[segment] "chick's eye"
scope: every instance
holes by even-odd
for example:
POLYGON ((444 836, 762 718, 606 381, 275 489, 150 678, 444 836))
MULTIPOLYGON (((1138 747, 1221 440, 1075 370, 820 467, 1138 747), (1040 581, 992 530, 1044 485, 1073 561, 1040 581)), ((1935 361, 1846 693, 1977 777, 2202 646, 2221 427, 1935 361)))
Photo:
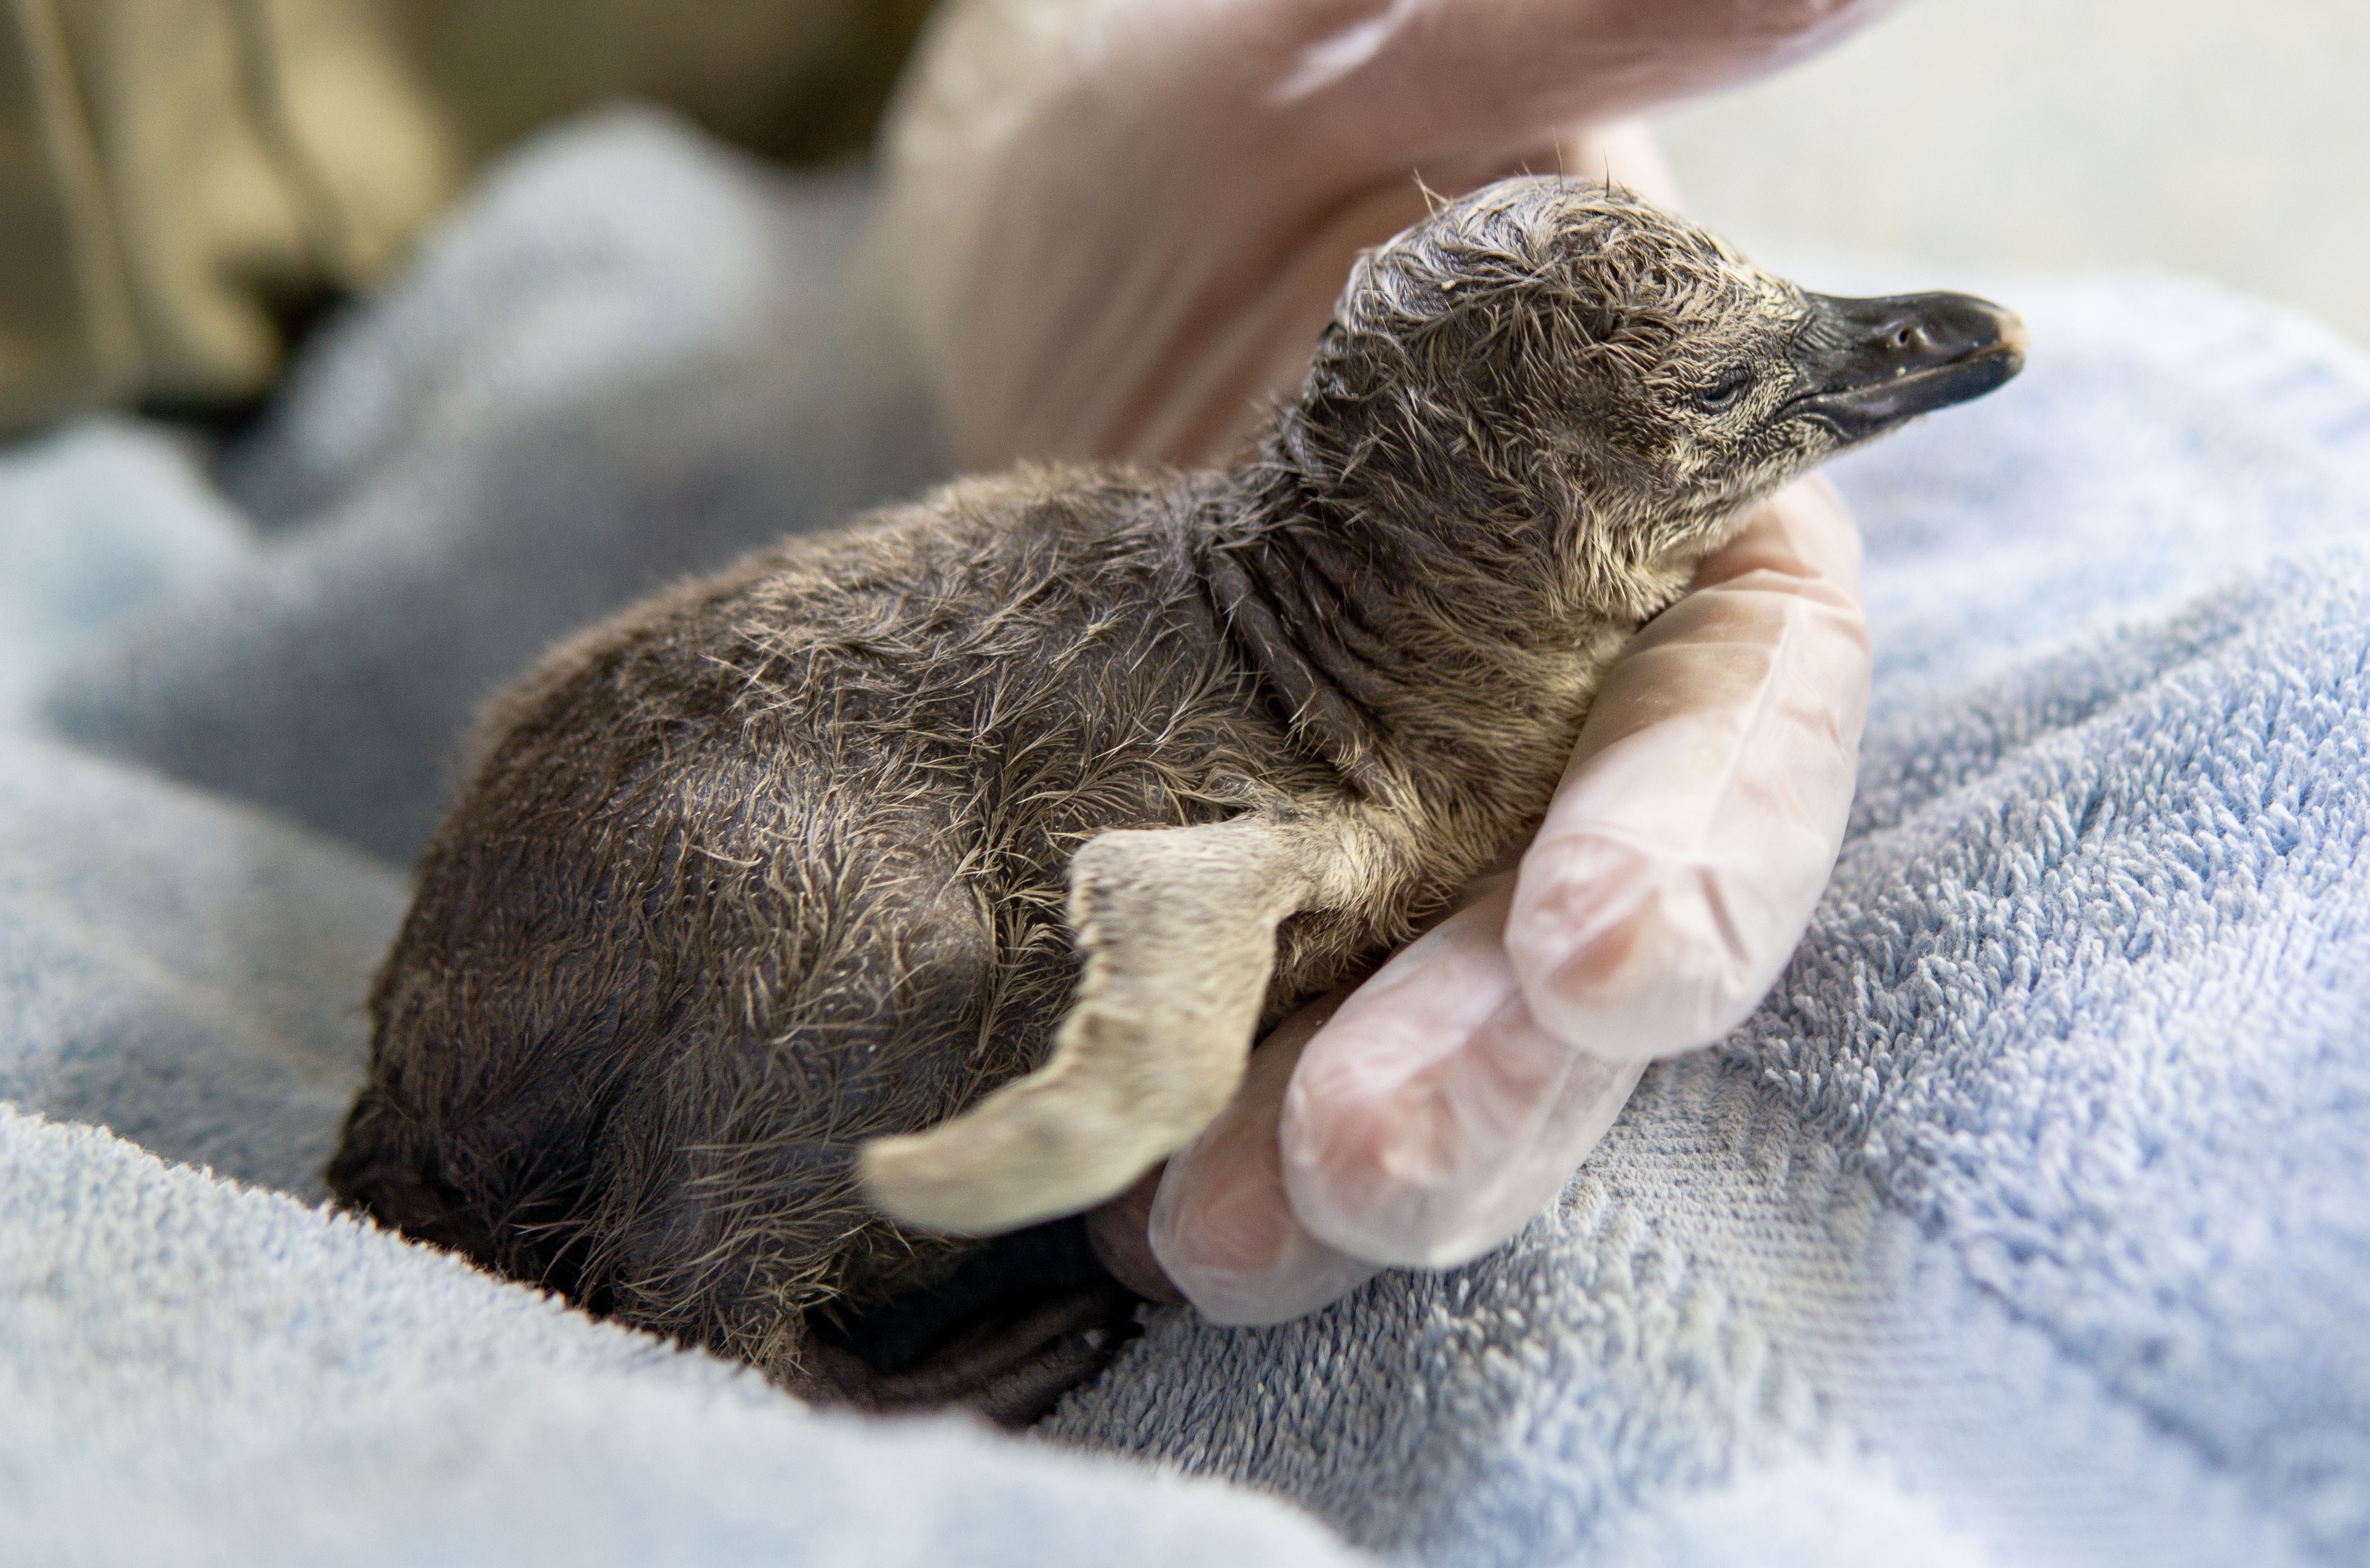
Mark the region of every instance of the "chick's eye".
POLYGON ((1752 383, 1752 378, 1747 372, 1738 372, 1725 378, 1698 395, 1698 401, 1705 408, 1714 410, 1723 409, 1733 404, 1752 383))

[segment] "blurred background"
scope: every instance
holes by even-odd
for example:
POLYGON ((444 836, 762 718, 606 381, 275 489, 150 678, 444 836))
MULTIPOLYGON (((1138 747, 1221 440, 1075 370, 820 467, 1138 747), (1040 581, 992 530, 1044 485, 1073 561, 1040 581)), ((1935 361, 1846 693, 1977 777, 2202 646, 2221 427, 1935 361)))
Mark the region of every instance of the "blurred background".
MULTIPOLYGON (((515 138, 590 105, 626 96, 659 99, 742 146, 792 165, 860 150, 929 0, 0 0, 0 430, 110 402, 186 412, 251 405, 273 385, 290 342, 336 300, 382 285, 415 240, 515 138)), ((1694 210, 1713 226, 1790 266, 1824 253, 1954 269, 2144 266, 2196 272, 2304 309, 2370 344, 2370 292, 2358 283, 2370 227, 2370 0, 2284 0, 2253 6, 2194 0, 1914 0, 1837 49, 1765 83, 1670 112, 1659 126, 1694 210)))
POLYGON ((2370 346, 2370 4, 2361 0, 2281 0, 2256 6, 2216 0, 1916 0, 1835 51, 1764 83, 1665 115, 1656 125, 1696 214, 1744 245, 1952 263, 2060 269, 2133 265, 2196 272, 2311 312, 2370 346))

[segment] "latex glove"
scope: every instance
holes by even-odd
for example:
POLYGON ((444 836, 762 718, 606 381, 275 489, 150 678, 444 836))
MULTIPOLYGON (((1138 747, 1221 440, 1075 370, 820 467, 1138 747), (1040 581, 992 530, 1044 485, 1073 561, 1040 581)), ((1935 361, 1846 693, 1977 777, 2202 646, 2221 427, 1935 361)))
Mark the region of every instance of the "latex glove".
MULTIPOLYGON (((954 0, 926 44, 888 132, 892 189, 874 273, 916 334, 969 464, 1057 455, 1211 459, 1248 431, 1259 398, 1293 390, 1353 256, 1423 215, 1423 184, 1450 195, 1524 166, 1603 171, 1666 201, 1674 195, 1643 132, 1605 119, 1772 68, 1828 42, 1888 0, 954 0)), ((1771 609, 1785 591, 1739 584, 1715 605, 1670 612, 1670 648, 1616 667, 1583 750, 1608 749, 1619 712, 1671 719, 1565 782, 1551 860, 1396 960, 1307 1048, 1306 1070, 1290 1071, 1308 1027, 1263 1047, 1237 1102, 1162 1178, 1096 1219, 1109 1254, 1157 1295, 1161 1265, 1213 1318, 1262 1322, 1321 1306, 1387 1261, 1441 1263, 1478 1254, 1521 1225, 1583 1158, 1636 1078, 1564 1043, 1631 1055, 1715 1037, 1714 1020, 1746 1011, 1795 942, 1838 842, 1867 665, 1813 656, 1846 622, 1856 544, 1837 507, 1823 547, 1801 549, 1802 603, 1844 584, 1820 636, 1772 635, 1801 612, 1771 609), (1801 781, 1801 821, 1829 825, 1772 841, 1757 872, 1753 825, 1768 800, 1749 788, 1710 797, 1690 840, 1659 766, 1730 739, 1755 768, 1784 749, 1737 696, 1756 636, 1767 669, 1822 681, 1842 766, 1801 781), (1712 915, 1731 897, 1756 920, 1741 936, 1712 915), (1682 870, 1715 850, 1744 860, 1682 870), (1723 652, 1724 629, 1763 615, 1723 652), (1620 873, 1593 897, 1592 869, 1620 873), (1513 954, 1499 935, 1515 907, 1513 954)), ((1789 541, 1801 519, 1757 521, 1748 539, 1789 541)))
MULTIPOLYGON (((1773 69, 1827 44, 1893 0, 950 0, 932 24, 883 132, 892 179, 875 277, 890 288, 938 381, 965 465, 999 466, 1024 456, 1210 460, 1248 432, 1261 397, 1295 389, 1353 257, 1424 215, 1423 183, 1450 196, 1524 168, 1599 172, 1605 147, 1568 145, 1566 133, 1773 69)), ((1656 195, 1633 155, 1621 177, 1656 195)))
POLYGON ((1169 1162, 1151 1213, 1150 1249, 1179 1288, 1218 1322, 1272 1322, 1312 1310, 1388 1264, 1446 1266, 1483 1254, 1509 1238, 1552 1198, 1609 1127, 1651 1058, 1710 1043, 1750 1013, 1791 956, 1832 868, 1848 809, 1870 674, 1856 530, 1831 486, 1816 478, 1789 487, 1700 569, 1691 592, 1640 632, 1608 673, 1544 824, 1513 878, 1494 878, 1471 903, 1397 956, 1355 992, 1288 1022, 1256 1056, 1243 1091, 1208 1131, 1169 1162))

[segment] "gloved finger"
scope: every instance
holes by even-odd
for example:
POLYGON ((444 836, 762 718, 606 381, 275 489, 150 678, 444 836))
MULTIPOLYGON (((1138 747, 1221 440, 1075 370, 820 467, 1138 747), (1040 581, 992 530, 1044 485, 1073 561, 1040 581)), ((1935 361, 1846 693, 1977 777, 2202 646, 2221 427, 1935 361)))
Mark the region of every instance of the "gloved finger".
POLYGON ((1166 1162, 1147 1172, 1132 1188, 1089 1211, 1085 1218, 1089 1242, 1104 1267, 1120 1284, 1146 1299, 1173 1306, 1186 1300, 1153 1252, 1149 1240, 1150 1218, 1168 1166, 1166 1162))
POLYGON ((1840 844, 1867 700, 1869 645, 1857 603, 1858 543, 1848 515, 1830 487, 1811 481, 1775 498, 1699 575, 1697 588, 1642 632, 1607 674, 1568 773, 1513 887, 1454 917, 1386 965, 1309 1042, 1286 1100, 1280 1138, 1288 1197, 1302 1225, 1338 1250, 1390 1262, 1443 1266, 1477 1256, 1509 1238, 1570 1176, 1613 1120, 1649 1057, 1715 1039, 1754 1005, 1798 942, 1840 844))
POLYGON ((1033 456, 1211 459, 1241 437, 1257 399, 1296 385, 1352 258, 1423 215, 1422 181, 1450 196, 1523 167, 1557 167, 1557 134, 1782 64, 1882 9, 1889 0, 1218 0, 1190 6, 1084 0, 953 0, 933 25, 883 132, 892 177, 873 271, 907 323, 943 397, 962 461, 978 466, 1033 456))
POLYGON ((1699 1047, 1733 1029, 1760 1001, 1794 950, 1834 865, 1850 806, 1871 671, 1868 629, 1858 601, 1859 550, 1857 531, 1834 488, 1815 476, 1774 498, 1737 540, 1705 563, 1691 592, 1645 628, 1606 675, 1568 772, 1522 864, 1506 931, 1506 948, 1534 1016, 1553 1036, 1610 1059, 1640 1059, 1699 1047))
POLYGON ((1225 1111, 1187 1148, 1170 1158, 1153 1201, 1148 1233, 1153 1255, 1170 1282, 1206 1317, 1222 1323, 1252 1324, 1283 1322, 1316 1310, 1347 1294, 1380 1271, 1380 1265, 1346 1255, 1318 1240, 1296 1220, 1285 1198, 1276 1128, 1285 1088, 1310 1036, 1341 1001, 1339 991, 1308 1006, 1275 1028, 1255 1051, 1242 1085, 1225 1111))
POLYGON ((1501 938, 1513 890, 1510 876, 1484 887, 1482 897, 1398 954, 1336 1011, 1309 1043, 1285 1096, 1278 1141, 1286 1192, 1300 1226, 1340 1252, 1405 1265, 1444 1266, 1479 1256, 1509 1238, 1551 1199, 1616 1117, 1646 1064, 1601 1060, 1547 1034, 1532 1020, 1501 938))

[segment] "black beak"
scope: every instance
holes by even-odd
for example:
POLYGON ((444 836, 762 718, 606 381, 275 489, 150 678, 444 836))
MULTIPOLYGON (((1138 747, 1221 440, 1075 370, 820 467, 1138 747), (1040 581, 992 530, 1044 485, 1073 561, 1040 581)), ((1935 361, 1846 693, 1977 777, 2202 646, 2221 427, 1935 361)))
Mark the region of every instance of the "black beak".
POLYGON ((2028 337, 2019 316, 1996 305, 1968 294, 1935 293, 1855 300, 1810 293, 1811 317, 1790 353, 1806 390, 1789 401, 1785 412, 1826 423, 1847 443, 1867 440, 1917 416, 1992 392, 2021 371, 2028 337))

